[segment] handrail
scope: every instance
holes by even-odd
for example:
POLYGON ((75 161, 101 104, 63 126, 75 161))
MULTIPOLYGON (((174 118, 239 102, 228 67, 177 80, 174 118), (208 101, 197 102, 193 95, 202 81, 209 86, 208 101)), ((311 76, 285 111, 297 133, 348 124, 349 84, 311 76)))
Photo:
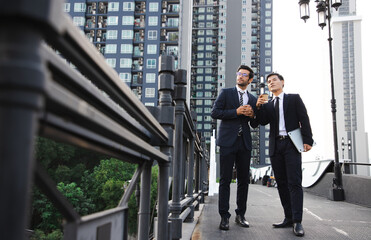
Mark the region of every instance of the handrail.
POLYGON ((207 176, 207 156, 203 140, 199 138, 195 125, 195 117, 186 104, 186 70, 174 70, 174 58, 170 56, 160 56, 159 95, 159 107, 145 107, 125 83, 120 80, 117 74, 106 62, 104 58, 86 38, 81 35, 79 30, 62 10, 62 0, 18 0, 10 1, 0 0, 1 7, 0 12, 0 26, 5 37, 0 38, 0 116, 0 157, 1 161, 0 174, 1 178, 0 187, 4 193, 4 197, 0 198, 0 230, 6 240, 15 240, 24 239, 23 232, 27 223, 27 208, 31 185, 35 176, 35 182, 65 217, 64 232, 66 239, 80 239, 87 235, 94 236, 99 231, 110 234, 111 239, 127 239, 128 199, 141 180, 139 220, 141 232, 140 239, 149 239, 149 217, 148 210, 150 187, 150 169, 154 160, 159 166, 158 195, 158 211, 156 227, 156 239, 181 239, 182 221, 192 221, 194 213, 206 192, 202 183, 207 176), (120 202, 116 208, 81 217, 73 209, 67 200, 58 191, 54 183, 34 159, 35 136, 42 136, 100 152, 134 164, 138 164, 138 168, 120 202), (172 186, 173 197, 170 201, 177 206, 170 206, 172 217, 168 213, 170 167, 173 167, 173 179, 177 179, 172 186), (174 170, 178 167, 183 170, 177 175, 174 170), (185 180, 188 184, 186 193, 184 185, 185 180), (119 227, 112 228, 112 223, 119 227), (174 100, 171 95, 175 91, 174 100))

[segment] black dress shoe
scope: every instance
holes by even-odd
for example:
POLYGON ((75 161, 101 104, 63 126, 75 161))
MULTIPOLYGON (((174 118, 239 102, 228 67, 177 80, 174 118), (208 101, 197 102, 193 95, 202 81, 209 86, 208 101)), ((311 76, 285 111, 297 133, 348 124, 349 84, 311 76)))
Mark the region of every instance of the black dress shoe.
POLYGON ((249 224, 243 216, 237 215, 235 219, 235 222, 242 227, 248 228, 249 226, 249 224))
POLYGON ((294 223, 293 227, 293 231, 296 236, 300 236, 300 237, 304 236, 304 231, 303 227, 301 223, 294 223))
POLYGON ((226 217, 222 217, 219 227, 219 229, 224 230, 229 230, 229 219, 226 217))
POLYGON ((281 228, 292 227, 293 223, 294 222, 290 219, 285 218, 283 221, 284 222, 278 223, 274 223, 271 225, 275 228, 281 228))

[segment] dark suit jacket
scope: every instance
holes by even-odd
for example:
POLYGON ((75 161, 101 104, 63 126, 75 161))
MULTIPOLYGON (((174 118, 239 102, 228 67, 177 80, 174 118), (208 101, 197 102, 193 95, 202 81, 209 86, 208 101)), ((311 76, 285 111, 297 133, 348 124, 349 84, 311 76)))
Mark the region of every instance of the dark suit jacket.
MULTIPOLYGON (((217 140, 217 145, 224 147, 231 147, 235 142, 237 138, 240 124, 242 125, 244 142, 247 149, 250 150, 252 149, 252 143, 249 122, 250 122, 251 127, 256 128, 259 124, 257 120, 253 118, 247 117, 243 115, 237 115, 236 109, 240 106, 239 101, 239 96, 236 87, 231 88, 226 88, 222 89, 213 106, 211 114, 211 117, 215 119, 221 119, 221 123, 219 128, 217 140)), ((256 98, 252 94, 248 93, 249 101, 247 103, 253 107, 254 112, 256 112, 256 98)))
MULTIPOLYGON (((304 144, 313 145, 312 133, 308 115, 307 116, 307 111, 303 102, 299 95, 300 94, 284 94, 283 105, 284 111, 284 115, 286 131, 289 132, 298 128, 301 128, 302 135, 304 144)), ((266 104, 263 104, 257 112, 258 119, 261 125, 265 125, 269 123, 275 123, 276 119, 274 107, 274 101, 271 101, 266 104)), ((269 153, 272 157, 274 153, 276 135, 275 137, 276 128, 275 124, 270 124, 269 145, 269 153)))

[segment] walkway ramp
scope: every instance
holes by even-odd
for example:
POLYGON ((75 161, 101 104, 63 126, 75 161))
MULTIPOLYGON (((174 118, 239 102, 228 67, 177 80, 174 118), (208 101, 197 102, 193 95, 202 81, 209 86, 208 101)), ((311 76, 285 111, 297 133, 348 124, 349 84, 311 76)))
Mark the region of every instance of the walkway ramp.
MULTIPOLYGON (((230 231, 222 231, 218 228, 220 220, 217 207, 218 199, 218 195, 210 197, 206 197, 204 208, 194 231, 192 240, 216 240, 220 239, 225 240, 230 239, 234 240, 241 239, 282 240, 299 239, 292 232, 292 228, 278 229, 272 228, 272 223, 283 220, 283 213, 278 194, 277 189, 255 184, 250 185, 248 200, 248 209, 245 217, 250 224, 250 228, 244 228, 237 226, 234 222, 234 214, 236 194, 236 184, 231 184, 231 206, 230 231)), ((304 207, 303 224, 305 231, 304 239, 308 240, 313 239, 313 240, 326 239, 347 240, 351 239, 358 240, 371 240, 371 208, 364 207, 344 202, 334 202, 322 197, 317 196, 304 192, 304 207)))

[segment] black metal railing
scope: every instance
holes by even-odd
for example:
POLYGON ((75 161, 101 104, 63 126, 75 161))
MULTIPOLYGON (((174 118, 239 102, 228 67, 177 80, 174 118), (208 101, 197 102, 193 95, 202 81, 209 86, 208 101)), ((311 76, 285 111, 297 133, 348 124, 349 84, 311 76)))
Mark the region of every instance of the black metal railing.
POLYGON ((107 65, 104 58, 72 22, 69 16, 62 12, 62 0, 16 0, 10 1, 0 0, 0 24, 2 32, 0 38, 0 187, 1 191, 0 206, 0 233, 2 239, 17 240, 25 238, 25 230, 28 225, 28 210, 31 186, 35 183, 47 196, 64 217, 64 239, 127 239, 128 201, 140 180, 140 203, 138 215, 138 239, 149 239, 150 219, 149 213, 151 168, 155 160, 159 166, 157 219, 155 225, 155 239, 181 239, 182 221, 192 221, 194 211, 203 200, 206 190, 204 184, 207 180, 207 154, 204 149, 204 142, 199 139, 196 130, 195 116, 190 112, 186 102, 186 70, 175 70, 173 56, 160 56, 159 103, 158 107, 146 108, 120 79, 115 71, 107 65), (56 185, 47 173, 34 159, 35 136, 41 136, 93 150, 138 165, 137 169, 121 200, 115 208, 85 216, 80 216, 62 194, 57 190, 56 185), (169 203, 169 187, 172 180, 172 198, 169 203))

